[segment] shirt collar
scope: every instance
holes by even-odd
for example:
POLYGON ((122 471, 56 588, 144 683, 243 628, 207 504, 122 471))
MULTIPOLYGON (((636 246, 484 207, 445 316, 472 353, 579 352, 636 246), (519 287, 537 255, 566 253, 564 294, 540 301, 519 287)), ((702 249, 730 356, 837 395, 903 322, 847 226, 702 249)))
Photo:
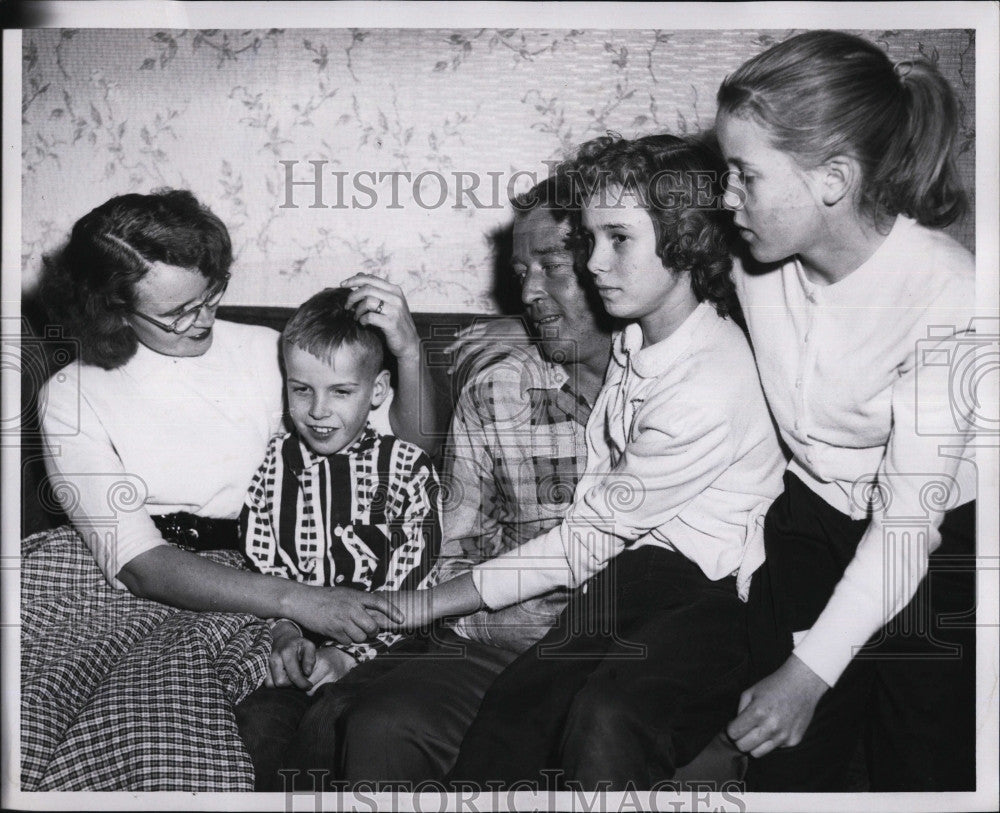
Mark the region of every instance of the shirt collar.
POLYGON ((678 329, 665 339, 647 347, 642 346, 643 339, 640 324, 633 322, 614 335, 612 346, 612 358, 620 366, 624 368, 631 366, 633 372, 644 379, 662 375, 679 358, 684 354, 697 339, 706 326, 706 321, 710 318, 718 318, 714 306, 705 300, 699 304, 678 329))
POLYGON ((521 396, 525 395, 531 390, 560 390, 571 378, 562 366, 549 360, 543 355, 535 344, 522 348, 517 348, 516 353, 524 352, 520 369, 521 396))
POLYGON ((352 457, 357 456, 371 449, 379 437, 369 421, 356 441, 332 455, 324 455, 318 454, 311 450, 294 432, 289 435, 288 441, 283 445, 282 454, 286 467, 297 473, 317 467, 323 463, 330 457, 343 455, 352 457))

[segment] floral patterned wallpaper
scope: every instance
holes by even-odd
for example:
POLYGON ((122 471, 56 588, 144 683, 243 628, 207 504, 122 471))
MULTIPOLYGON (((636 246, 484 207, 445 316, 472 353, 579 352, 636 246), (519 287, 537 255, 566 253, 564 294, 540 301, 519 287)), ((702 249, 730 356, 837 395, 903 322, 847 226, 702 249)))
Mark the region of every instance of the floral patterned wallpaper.
MULTIPOLYGON (((23 287, 29 292, 37 280, 42 255, 61 243, 75 219, 113 195, 167 186, 189 188, 228 223, 237 257, 228 303, 291 305, 361 269, 402 285, 416 310, 492 311, 493 268, 489 234, 510 219, 506 196, 549 174, 545 160, 557 160, 580 142, 611 129, 629 137, 655 132, 688 132, 712 125, 717 84, 742 61, 796 31, 284 29, 242 30, 39 29, 24 32, 22 97, 23 287)), ((893 59, 934 58, 961 99, 961 168, 970 191, 974 182, 974 33, 966 30, 857 32, 881 44, 893 59)), ((974 248, 973 219, 970 215, 951 230, 968 247, 974 248)))

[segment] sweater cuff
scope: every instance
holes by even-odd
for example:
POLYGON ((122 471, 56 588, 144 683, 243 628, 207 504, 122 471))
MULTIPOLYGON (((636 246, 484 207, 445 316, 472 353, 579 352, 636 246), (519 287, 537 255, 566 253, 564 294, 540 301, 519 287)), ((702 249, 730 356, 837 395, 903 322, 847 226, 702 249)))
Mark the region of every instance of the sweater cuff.
POLYGON ((881 609, 870 607, 867 601, 857 600, 849 608, 850 612, 842 612, 842 602, 830 604, 810 630, 792 652, 829 686, 833 687, 856 653, 883 624, 881 609))
POLYGON ((556 526, 546 534, 529 541, 517 548, 473 567, 471 571, 474 584, 486 606, 492 610, 498 610, 551 591, 557 588, 571 586, 572 578, 559 536, 560 526, 556 526), (549 553, 554 548, 560 552, 557 556, 549 553))

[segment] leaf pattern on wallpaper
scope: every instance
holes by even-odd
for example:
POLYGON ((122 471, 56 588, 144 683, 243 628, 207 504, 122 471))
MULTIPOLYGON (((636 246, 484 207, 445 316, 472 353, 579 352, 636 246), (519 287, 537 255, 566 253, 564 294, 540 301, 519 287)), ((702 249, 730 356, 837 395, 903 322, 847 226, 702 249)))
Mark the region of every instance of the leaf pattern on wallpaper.
POLYGON ((325 226, 317 228, 317 235, 315 240, 307 244, 293 238, 294 242, 305 251, 293 260, 290 272, 280 271, 283 275, 309 273, 314 270, 326 273, 329 269, 322 267, 309 267, 316 265, 315 261, 328 257, 339 248, 345 249, 350 261, 343 266, 346 270, 343 274, 346 278, 350 273, 363 272, 389 280, 392 254, 387 248, 384 240, 373 246, 373 238, 359 237, 348 239, 333 229, 325 226))
POLYGON ((69 75, 63 62, 63 55, 62 50, 64 46, 75 37, 80 29, 62 29, 60 33, 60 39, 55 47, 56 63, 63 78, 68 79, 69 75))
POLYGON ((50 253, 60 245, 66 237, 62 225, 50 218, 40 218, 35 225, 36 229, 31 237, 22 240, 21 257, 22 268, 29 267, 32 262, 41 263, 43 255, 50 253))
POLYGON ((577 38, 586 32, 582 30, 571 30, 561 37, 551 32, 539 31, 526 32, 518 29, 483 29, 472 32, 460 30, 450 34, 445 38, 452 52, 451 58, 440 59, 433 65, 433 71, 438 72, 450 70, 457 71, 467 59, 473 55, 475 44, 485 42, 487 52, 492 52, 496 49, 506 49, 514 54, 514 65, 523 62, 533 62, 536 57, 556 51, 565 44, 574 44, 577 38), (533 41, 529 41, 529 32, 533 41))
POLYGON ((157 46, 158 55, 153 57, 146 57, 140 65, 139 70, 151 70, 157 67, 164 69, 175 57, 179 48, 177 40, 187 36, 187 31, 172 32, 164 31, 158 31, 147 38, 157 46))
POLYGON ((567 122, 565 106, 560 103, 558 96, 544 97, 540 91, 533 89, 523 95, 521 99, 522 104, 532 105, 537 114, 539 119, 531 123, 531 129, 552 136, 557 140, 557 144, 546 157, 550 158, 555 157, 561 159, 568 156, 573 152, 578 140, 574 136, 573 127, 567 122))
POLYGON ((654 70, 653 65, 653 56, 659 46, 670 42, 672 35, 673 34, 659 30, 653 30, 653 42, 651 46, 646 49, 646 68, 653 82, 658 84, 659 80, 654 70))
POLYGON ((371 32, 354 28, 350 28, 351 37, 351 41, 349 45, 345 47, 346 63, 347 70, 355 81, 358 82, 358 78, 353 69, 352 54, 355 48, 364 42, 369 36, 371 32))
POLYGON ((329 63, 329 52, 325 43, 321 43, 314 45, 312 41, 308 39, 303 39, 303 47, 316 56, 312 60, 313 64, 316 64, 319 71, 325 70, 329 63))
POLYGON ((272 109, 271 103, 264 101, 265 93, 264 89, 254 94, 248 87, 240 85, 231 89, 228 98, 239 101, 245 111, 238 121, 252 129, 260 131, 262 142, 257 152, 269 151, 274 157, 281 157, 285 146, 295 143, 283 133, 282 124, 272 109))
POLYGON ((289 269, 281 268, 276 272, 282 276, 293 276, 308 273, 307 265, 311 260, 330 255, 339 239, 336 233, 328 227, 321 226, 316 228, 313 241, 305 242, 296 235, 291 236, 291 242, 302 250, 292 261, 289 269))
POLYGON ((352 109, 355 122, 361 131, 359 147, 372 146, 378 151, 387 150, 398 163, 403 171, 409 171, 410 147, 416 125, 406 125, 400 117, 396 88, 391 87, 391 109, 388 116, 380 105, 375 105, 374 119, 363 112, 356 94, 352 94, 352 109))
POLYGON ((275 44, 278 38, 284 33, 284 29, 273 28, 263 32, 250 30, 238 31, 223 31, 216 29, 207 29, 195 31, 181 30, 167 30, 157 31, 147 38, 155 45, 158 52, 155 56, 147 56, 139 66, 139 70, 165 69, 177 56, 181 41, 189 38, 192 51, 200 50, 217 60, 216 67, 220 68, 228 62, 235 62, 247 51, 257 52, 265 42, 275 44))
MULTIPOLYGON (((67 92, 64 97, 68 114, 74 123, 74 142, 84 139, 91 145, 106 152, 103 173, 105 179, 112 178, 120 169, 127 174, 130 185, 137 186, 145 181, 165 186, 168 182, 164 170, 169 171, 170 156, 161 146, 163 136, 170 136, 176 141, 177 137, 171 124, 182 112, 174 108, 155 113, 151 124, 140 128, 141 146, 137 152, 142 158, 130 161, 124 138, 129 125, 128 119, 121 118, 115 94, 119 85, 107 79, 99 70, 92 74, 91 81, 100 91, 100 98, 89 101, 89 111, 79 113, 74 110, 72 98, 67 92)), ((184 180, 179 173, 172 177, 175 183, 177 178, 184 180)))
POLYGON ((317 92, 310 95, 304 103, 294 103, 290 106, 295 112, 295 118, 292 123, 292 127, 309 126, 314 126, 313 114, 327 102, 333 99, 337 95, 339 88, 330 89, 322 79, 318 83, 317 92))
MULTIPOLYGON (((960 116, 960 130, 962 137, 962 142, 959 147, 959 154, 963 154, 973 149, 975 145, 976 130, 974 125, 970 123, 972 118, 967 105, 966 98, 970 98, 974 103, 975 95, 959 94, 958 101, 960 116)), ((958 65, 957 72, 963 87, 966 91, 971 90, 972 82, 969 75, 973 73, 973 68, 970 64, 975 45, 975 30, 965 30, 967 41, 965 47, 958 55, 958 65)))
MULTIPOLYGON (((481 262, 475 262, 469 253, 464 253, 460 262, 456 278, 446 277, 440 273, 440 269, 430 270, 426 262, 421 262, 418 268, 409 270, 404 281, 398 284, 413 295, 423 296, 435 301, 448 302, 468 308, 489 311, 495 303, 489 303, 489 297, 475 291, 463 280, 462 273, 476 274, 490 258, 486 256, 481 262)), ((417 234, 423 252, 432 255, 437 244, 441 238, 441 234, 433 230, 429 235, 422 232, 417 234)))
MULTIPOLYGON (((162 185, 171 183, 185 185, 183 172, 173 171, 168 179, 170 156, 161 146, 160 137, 168 135, 175 141, 177 137, 170 123, 181 115, 182 109, 171 108, 155 113, 153 119, 140 130, 141 146, 135 147, 135 138, 129 138, 130 121, 121 114, 122 103, 119 83, 109 80, 101 70, 92 70, 87 81, 86 99, 76 102, 72 93, 64 87, 57 102, 49 108, 45 126, 36 128, 34 141, 25 140, 22 150, 22 170, 31 174, 49 159, 60 165, 60 153, 80 143, 90 148, 88 167, 91 171, 91 180, 107 180, 123 174, 131 186, 147 183, 162 185), (101 167, 101 176, 93 176, 94 167, 101 167)), ((31 125, 25 115, 33 103, 50 89, 52 82, 42 83, 34 73, 38 65, 38 48, 32 39, 24 48, 28 76, 22 105, 23 125, 31 125)), ((69 77, 62 59, 61 47, 73 38, 77 30, 63 31, 54 50, 56 65, 61 75, 69 77)))
POLYGON ((243 196, 245 191, 242 173, 235 172, 229 160, 223 159, 221 163, 219 183, 222 190, 222 199, 228 203, 229 218, 225 220, 231 230, 235 224, 243 225, 249 218, 249 213, 243 196))
POLYGON ((198 33, 192 41, 192 49, 203 45, 215 52, 219 60, 218 67, 222 66, 227 61, 237 61, 242 54, 248 51, 257 52, 266 41, 276 47, 278 38, 284 34, 284 29, 272 28, 262 33, 257 31, 247 30, 237 33, 214 30, 205 30, 198 33))
POLYGON ((409 271, 403 287, 411 298, 415 296, 445 303, 453 303, 463 307, 490 310, 489 298, 475 292, 461 280, 467 277, 471 277, 479 271, 483 261, 476 262, 470 253, 466 252, 462 256, 457 268, 448 269, 453 273, 447 277, 434 271, 439 269, 429 269, 426 263, 421 263, 418 269, 409 271))
POLYGON ((36 100, 48 92, 51 83, 43 81, 38 72, 39 49, 34 39, 27 37, 24 42, 22 57, 22 124, 26 126, 29 122, 27 115, 28 111, 36 100))
POLYGON ((373 247, 371 238, 358 238, 350 239, 339 237, 339 241, 347 248, 351 255, 357 258, 353 272, 356 268, 366 273, 387 279, 389 274, 392 257, 392 253, 387 251, 384 239, 377 245, 373 247))
MULTIPOLYGON (((422 305, 492 311, 493 259, 484 237, 509 223, 506 195, 530 184, 524 175, 508 190, 506 181, 525 168, 544 178, 543 162, 571 154, 580 142, 611 130, 630 137, 659 132, 691 133, 712 123, 717 82, 741 62, 799 30, 727 30, 345 29, 314 30, 36 29, 22 33, 22 247, 26 286, 36 277, 41 256, 61 242, 78 216, 112 195, 167 186, 189 187, 227 222, 240 268, 230 296, 232 302, 295 304, 344 270, 369 270, 401 284, 422 305), (375 182, 380 202, 373 210, 330 213, 314 208, 315 175, 309 161, 320 161, 323 205, 336 204, 337 173, 346 173, 346 201, 352 200, 351 178, 362 171, 439 172, 448 182, 448 197, 439 209, 415 207, 409 182, 399 181, 399 197, 408 211, 387 212, 391 185, 375 182), (479 175, 478 205, 456 208, 456 172, 479 175), (494 191, 486 173, 503 171, 498 208, 490 208, 494 191), (290 177, 280 161, 295 162, 290 177)), ((943 72, 959 94, 959 168, 971 186, 975 167, 975 32, 875 30, 860 33, 884 48, 893 60, 937 56, 943 72)), ((952 227, 955 236, 972 246, 974 217, 952 227)), ((437 198, 436 179, 426 179, 424 199, 437 198)))
POLYGON ((458 111, 446 115, 439 125, 429 131, 427 137, 428 151, 424 159, 439 171, 443 172, 454 169, 455 163, 450 153, 445 150, 459 146, 465 146, 466 142, 462 133, 469 127, 479 114, 481 106, 477 105, 474 111, 468 114, 458 111))
MULTIPOLYGON (((536 90, 528 91, 522 98, 522 103, 531 104, 539 115, 532 128, 556 137, 558 143, 549 154, 548 158, 559 158, 571 155, 580 141, 612 132, 629 137, 665 131, 683 134, 701 129, 704 125, 698 105, 699 93, 697 86, 688 85, 690 93, 684 105, 675 108, 672 122, 662 117, 653 86, 660 84, 654 57, 659 47, 671 41, 673 34, 657 30, 651 32, 649 43, 633 51, 625 43, 604 39, 600 45, 609 65, 607 85, 596 95, 595 102, 584 109, 585 120, 574 127, 567 118, 566 111, 558 96, 546 97, 536 90), (648 99, 648 103, 637 108, 636 104, 641 99, 648 99), (645 55, 635 60, 637 53, 645 55)), ((670 52, 663 50, 664 60, 670 52)))

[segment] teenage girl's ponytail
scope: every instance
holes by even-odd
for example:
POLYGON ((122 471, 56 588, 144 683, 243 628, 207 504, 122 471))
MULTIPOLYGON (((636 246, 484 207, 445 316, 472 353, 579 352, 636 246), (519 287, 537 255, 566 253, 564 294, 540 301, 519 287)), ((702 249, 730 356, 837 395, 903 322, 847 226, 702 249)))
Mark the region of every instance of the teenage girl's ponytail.
POLYGON ((815 31, 789 38, 743 64, 721 84, 717 98, 720 112, 751 117, 767 129, 774 147, 794 155, 803 165, 817 165, 840 153, 856 157, 863 175, 856 197, 858 208, 879 222, 883 216, 906 215, 929 227, 947 226, 965 212, 966 200, 953 155, 958 125, 958 107, 951 88, 932 63, 922 60, 893 64, 879 47, 859 37, 835 31, 815 31))
POLYGON ((949 225, 965 212, 967 199, 961 183, 955 159, 955 145, 957 138, 958 106, 951 87, 934 65, 924 60, 898 62, 894 67, 905 112, 902 125, 894 132, 887 151, 872 173, 869 186, 873 194, 876 211, 902 212, 926 226, 939 227, 949 225))

